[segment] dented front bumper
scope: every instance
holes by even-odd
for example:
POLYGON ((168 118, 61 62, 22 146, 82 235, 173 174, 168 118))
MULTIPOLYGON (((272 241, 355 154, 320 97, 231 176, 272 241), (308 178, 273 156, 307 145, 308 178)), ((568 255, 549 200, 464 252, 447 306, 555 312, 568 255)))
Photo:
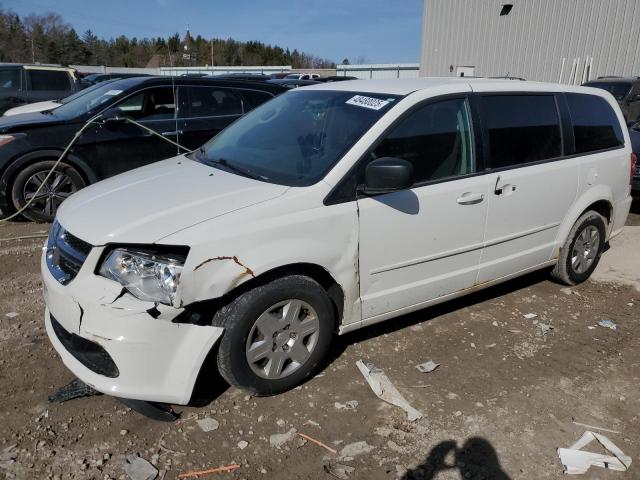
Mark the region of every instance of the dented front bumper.
POLYGON ((101 248, 93 248, 74 280, 67 285, 60 284, 50 273, 43 254, 41 265, 46 306, 45 321, 48 336, 65 364, 79 379, 101 392, 118 397, 175 404, 188 404, 200 369, 206 357, 223 333, 223 328, 171 322, 184 310, 139 300, 125 291, 115 282, 94 274, 93 269, 101 253, 101 248), (68 340, 72 336, 87 340, 97 346, 98 357, 110 358, 117 368, 117 376, 110 375, 75 351, 68 340), (52 316, 58 324, 58 335, 53 329, 52 316))

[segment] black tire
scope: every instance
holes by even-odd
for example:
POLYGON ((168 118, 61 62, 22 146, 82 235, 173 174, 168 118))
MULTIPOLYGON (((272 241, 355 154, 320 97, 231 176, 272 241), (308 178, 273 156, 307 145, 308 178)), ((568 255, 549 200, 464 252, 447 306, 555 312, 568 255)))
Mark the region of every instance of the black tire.
MULTIPOLYGON (((26 219, 36 222, 50 222, 54 219, 57 208, 64 198, 76 191, 84 187, 86 183, 78 171, 67 163, 60 162, 46 183, 52 188, 57 178, 64 178, 64 184, 51 196, 47 195, 40 197, 46 190, 41 190, 37 198, 22 214, 26 219)), ((28 195, 37 182, 33 179, 37 177, 43 180, 55 164, 55 160, 42 160, 27 166, 17 174, 10 187, 11 200, 16 211, 24 207, 28 201, 28 195)))
MULTIPOLYGON (((218 346, 217 362, 220 373, 228 383, 257 396, 265 396, 277 394, 294 388, 314 373, 328 352, 335 330, 336 319, 333 306, 325 290, 311 278, 300 275, 291 275, 267 282, 243 293, 219 310, 214 317, 213 324, 224 328, 225 332, 218 346), (251 365, 247 357, 249 334, 255 335, 259 317, 275 305, 292 299, 306 303, 316 314, 318 321, 317 336, 309 357, 297 367, 294 362, 289 361, 296 369, 285 377, 272 379, 264 378, 255 372, 256 364, 251 365)), ((303 308, 297 318, 309 312, 303 308)), ((276 336, 274 332, 272 344, 276 344, 276 336)), ((267 337, 270 344, 272 337, 267 337)))
POLYGON ((571 286, 584 282, 588 279, 597 266, 605 247, 606 233, 607 228, 605 217, 594 211, 587 211, 576 221, 569 234, 565 243, 561 249, 558 261, 551 273, 552 277, 560 283, 571 286), (598 238, 597 247, 592 249, 594 255, 592 261, 583 271, 579 271, 574 264, 573 258, 574 247, 585 230, 590 229, 592 232, 595 227, 598 233, 598 238))

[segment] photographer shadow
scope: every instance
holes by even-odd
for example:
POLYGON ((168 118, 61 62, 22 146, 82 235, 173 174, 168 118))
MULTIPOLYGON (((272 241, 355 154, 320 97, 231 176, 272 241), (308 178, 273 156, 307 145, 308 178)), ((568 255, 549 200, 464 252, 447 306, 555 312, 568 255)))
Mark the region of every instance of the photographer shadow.
POLYGON ((501 468, 497 453, 489 441, 479 437, 473 437, 466 440, 459 449, 456 441, 450 440, 439 443, 431 450, 424 463, 414 469, 407 471, 401 480, 429 480, 436 479, 439 472, 458 469, 461 479, 468 480, 510 480, 510 477, 501 468))

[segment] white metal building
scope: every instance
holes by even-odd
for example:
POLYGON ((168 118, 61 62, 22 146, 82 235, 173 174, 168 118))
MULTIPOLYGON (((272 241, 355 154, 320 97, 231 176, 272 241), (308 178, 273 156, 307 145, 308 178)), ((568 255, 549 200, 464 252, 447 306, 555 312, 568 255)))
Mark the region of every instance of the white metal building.
POLYGON ((640 0, 424 0, 423 32, 420 76, 513 76, 533 80, 577 84, 603 75, 640 76, 640 0))

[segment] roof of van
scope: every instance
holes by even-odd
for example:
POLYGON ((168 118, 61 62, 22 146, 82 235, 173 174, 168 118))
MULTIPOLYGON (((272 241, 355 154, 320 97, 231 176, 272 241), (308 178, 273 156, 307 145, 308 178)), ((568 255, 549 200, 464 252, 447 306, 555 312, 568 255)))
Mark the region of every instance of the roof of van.
MULTIPOLYGON (((566 91, 573 91, 586 93, 587 88, 569 85, 528 81, 524 81, 517 79, 466 77, 423 77, 414 79, 351 80, 339 82, 328 82, 317 85, 301 87, 305 89, 362 92, 398 95, 407 95, 416 91, 432 89, 448 85, 467 85, 473 90, 474 86, 478 87, 482 85, 482 91, 489 89, 519 91, 551 91, 555 92, 566 91)), ((602 95, 597 89, 590 88, 595 94, 602 95)))

